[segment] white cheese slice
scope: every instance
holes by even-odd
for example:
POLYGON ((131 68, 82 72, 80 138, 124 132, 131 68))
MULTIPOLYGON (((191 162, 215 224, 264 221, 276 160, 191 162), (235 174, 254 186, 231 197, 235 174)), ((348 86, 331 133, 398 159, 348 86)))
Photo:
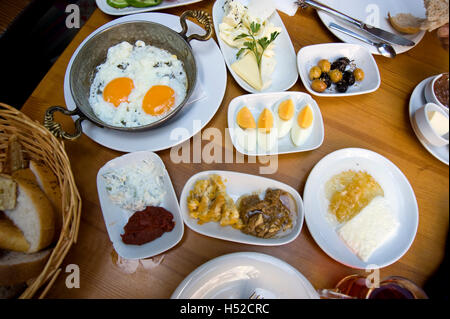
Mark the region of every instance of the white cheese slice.
POLYGON ((399 225, 397 220, 392 213, 388 204, 384 197, 375 197, 359 214, 358 214, 336 231, 340 237, 359 258, 366 262, 367 262, 372 253, 387 241, 396 231, 399 225))
POLYGON ((256 58, 253 53, 249 52, 246 55, 231 65, 232 70, 240 77, 250 85, 257 90, 262 90, 263 85, 259 68, 257 63, 256 58))

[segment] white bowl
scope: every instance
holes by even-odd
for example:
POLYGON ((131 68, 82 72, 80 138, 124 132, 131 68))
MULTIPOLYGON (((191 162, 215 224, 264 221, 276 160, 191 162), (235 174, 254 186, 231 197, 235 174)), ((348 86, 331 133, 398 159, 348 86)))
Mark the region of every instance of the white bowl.
POLYGON ((441 107, 433 103, 427 103, 416 111, 414 115, 414 121, 419 131, 426 140, 431 144, 438 147, 441 147, 449 144, 448 134, 442 136, 438 135, 431 125, 428 117, 428 113, 434 111, 440 112, 442 114, 448 119, 449 117, 448 113, 444 111, 441 107))
POLYGON ((307 46, 300 49, 297 55, 297 67, 302 81, 307 91, 314 95, 326 97, 349 96, 364 94, 376 91, 379 87, 381 82, 379 71, 376 63, 373 57, 369 51, 361 45, 344 43, 327 43, 325 44, 320 44, 307 46), (327 59, 331 63, 339 57, 346 57, 354 61, 357 67, 363 69, 365 76, 362 82, 357 82, 348 88, 347 92, 341 93, 335 91, 334 85, 327 89, 321 93, 314 91, 311 87, 311 81, 309 78, 309 71, 314 66, 322 59, 327 59))
POLYGON ((448 107, 442 104, 436 96, 434 90, 434 86, 436 82, 443 74, 439 74, 434 77, 433 78, 426 86, 424 92, 427 103, 433 103, 444 109, 444 110, 448 112, 448 107))
POLYGON ((141 259, 151 257, 159 254, 175 246, 182 238, 184 231, 184 225, 177 199, 171 180, 162 160, 157 154, 149 151, 141 151, 123 155, 108 162, 100 169, 97 175, 97 187, 99 199, 107 231, 110 239, 118 255, 126 259, 141 259), (160 205, 172 213, 175 222, 175 226, 172 231, 164 233, 162 236, 142 245, 128 245, 123 242, 120 235, 124 232, 124 227, 133 213, 128 211, 113 203, 109 198, 104 180, 101 175, 114 168, 115 169, 132 164, 141 162, 144 160, 149 161, 163 168, 163 175, 164 185, 166 193, 160 205))

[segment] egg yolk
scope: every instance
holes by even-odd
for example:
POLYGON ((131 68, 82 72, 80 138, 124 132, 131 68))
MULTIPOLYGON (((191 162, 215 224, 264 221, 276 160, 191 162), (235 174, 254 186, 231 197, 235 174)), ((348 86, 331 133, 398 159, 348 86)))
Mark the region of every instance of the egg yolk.
POLYGON ((290 99, 288 100, 286 100, 280 103, 278 110, 278 114, 281 120, 287 121, 291 119, 293 117, 294 113, 294 104, 292 100, 290 99))
POLYGON ((175 93, 173 89, 168 86, 162 85, 155 85, 149 89, 144 98, 142 106, 144 112, 150 115, 155 116, 161 115, 167 112, 175 103, 175 93))
POLYGON ((305 129, 311 126, 313 119, 313 114, 311 109, 309 106, 305 106, 299 114, 297 120, 298 126, 305 129))
POLYGON ((273 128, 274 122, 273 116, 271 112, 266 108, 265 108, 259 117, 258 122, 258 127, 259 129, 263 129, 266 132, 264 133, 269 133, 272 128, 273 128))
POLYGON ((256 123, 254 118, 251 112, 250 111, 247 107, 244 107, 238 112, 237 117, 237 123, 241 128, 246 129, 252 129, 256 128, 256 123))
POLYGON ((116 108, 123 102, 128 102, 128 97, 134 87, 134 84, 131 78, 125 77, 121 77, 111 80, 106 86, 103 92, 103 99, 107 102, 111 102, 116 108))

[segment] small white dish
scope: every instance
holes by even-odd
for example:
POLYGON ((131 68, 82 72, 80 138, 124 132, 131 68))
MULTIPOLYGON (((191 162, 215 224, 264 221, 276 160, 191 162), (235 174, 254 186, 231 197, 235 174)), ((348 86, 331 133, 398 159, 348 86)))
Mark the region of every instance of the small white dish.
MULTIPOLYGON (((200 131, 213 117, 221 105, 225 92, 227 80, 227 70, 220 50, 214 39, 206 41, 194 41, 190 42, 197 64, 197 79, 207 96, 188 105, 173 119, 160 127, 146 131, 138 132, 127 132, 99 127, 89 121, 82 121, 83 133, 99 144, 111 149, 123 152, 150 151, 157 151, 167 149, 182 143, 200 131)), ((181 31, 179 16, 152 12, 123 16, 103 25, 87 36, 75 51, 67 67, 64 82, 64 94, 66 105, 69 110, 74 110, 76 106, 70 90, 69 77, 70 69, 74 59, 80 49, 92 36, 113 25, 127 21, 150 21, 162 24, 178 32, 181 31)), ((195 33, 203 34, 204 30, 199 26, 191 21, 187 21, 189 28, 188 34, 195 33)), ((74 122, 79 116, 72 116, 74 122)))
POLYGON ((447 107, 441 103, 439 99, 437 97, 434 90, 434 86, 436 82, 443 74, 439 74, 439 75, 434 76, 432 80, 428 82, 428 83, 425 88, 424 92, 426 101, 429 103, 433 103, 437 105, 447 112, 448 114, 448 107, 447 107))
MULTIPOLYGON (((219 26, 223 19, 224 15, 224 11, 223 7, 226 0, 217 0, 214 4, 212 13, 215 31, 219 45, 228 68, 228 69, 238 84, 245 90, 250 93, 275 92, 288 90, 290 88, 297 82, 298 74, 294 72, 296 64, 296 57, 294 48, 288 33, 277 11, 276 11, 269 17, 268 21, 272 23, 276 26, 282 28, 282 31, 275 41, 275 56, 277 64, 272 75, 272 81, 271 85, 262 91, 258 91, 248 84, 231 69, 231 66, 236 60, 237 49, 229 46, 221 39, 220 35, 219 26)), ((245 5, 250 1, 247 0, 238 0, 245 5)))
POLYGON ((265 299, 319 299, 319 295, 309 281, 296 269, 284 261, 266 254, 251 252, 239 252, 221 256, 213 259, 200 266, 192 272, 183 280, 172 294, 171 299, 248 299, 254 292, 265 299))
POLYGON ((315 166, 308 177, 304 191, 304 196, 305 219, 309 230, 316 242, 324 252, 337 261, 352 268, 365 269, 370 265, 374 265, 378 268, 386 267, 400 259, 407 251, 414 240, 418 225, 418 206, 413 189, 404 175, 394 164, 384 157, 370 150, 354 148, 349 148, 332 152, 320 160, 315 166), (325 184, 335 175, 350 169, 366 171, 380 184, 384 191, 385 197, 393 213, 400 225, 395 234, 372 254, 367 262, 361 261, 340 238, 336 231, 337 226, 331 223, 327 216, 329 203, 325 194, 325 184))
POLYGON ((123 155, 108 162, 100 169, 97 175, 97 187, 99 199, 107 231, 110 239, 118 255, 126 259, 141 259, 151 257, 159 254, 175 246, 182 238, 184 231, 184 226, 175 192, 170 178, 163 162, 157 154, 147 151, 142 151, 123 155), (172 213, 175 222, 175 226, 172 231, 166 232, 160 237, 152 241, 142 245, 128 245, 123 242, 120 235, 124 233, 124 227, 133 213, 128 211, 113 203, 109 198, 104 181, 103 174, 110 170, 142 162, 144 160, 150 161, 164 169, 164 183, 166 193, 160 205, 172 213))
POLYGON ((432 81, 433 77, 429 77, 418 84, 411 95, 409 105, 409 116, 411 125, 415 134, 420 142, 427 151, 436 158, 445 164, 449 166, 449 145, 441 147, 437 147, 431 144, 425 139, 423 137, 415 123, 414 116, 415 112, 422 106, 427 103, 424 92, 425 88, 430 81, 432 81))
POLYGON ((375 91, 379 88, 381 81, 378 67, 375 60, 370 52, 362 46, 357 44, 339 43, 327 43, 307 46, 299 50, 297 57, 298 72, 304 85, 308 92, 315 95, 325 97, 337 97, 350 96, 370 93, 375 91), (311 81, 309 78, 309 71, 314 66, 322 59, 327 59, 331 63, 339 57, 346 57, 355 63, 357 68, 361 68, 365 75, 363 81, 357 82, 353 85, 349 87, 345 93, 340 93, 336 91, 334 85, 327 89, 321 93, 314 91, 311 87, 311 81))
MULTIPOLYGON (((422 0, 399 0, 395 1, 389 0, 364 0, 352 1, 351 6, 348 0, 321 0, 320 2, 352 17, 379 28, 407 38, 413 41, 417 45, 423 38, 425 31, 421 31, 415 34, 408 35, 397 32, 390 24, 388 18, 388 11, 392 15, 400 13, 409 13, 420 18, 425 18, 425 9, 422 0)), ((317 11, 319 17, 326 27, 338 38, 344 42, 349 43, 359 44, 367 48, 373 54, 380 54, 375 47, 328 27, 331 22, 341 25, 380 43, 380 40, 357 28, 344 20, 320 10, 317 11)), ((392 45, 398 55, 415 47, 413 46, 404 46, 393 44, 392 45)))
POLYGON ((169 1, 165 0, 160 4, 156 6, 147 7, 141 8, 132 7, 120 8, 115 8, 107 4, 106 0, 96 0, 96 3, 100 10, 107 14, 112 15, 126 15, 146 12, 155 11, 181 6, 187 5, 195 3, 202 1, 203 0, 173 0, 169 1))
POLYGON ((436 104, 432 103, 427 103, 416 111, 414 115, 415 124, 424 138, 431 144, 437 147, 441 147, 445 146, 449 144, 448 135, 444 136, 438 135, 431 125, 428 114, 431 112, 438 112, 446 117, 448 122, 448 115, 441 107, 436 104))
POLYGON ((304 215, 303 210, 303 202, 298 192, 290 186, 272 179, 258 176, 229 171, 204 171, 192 176, 186 183, 182 191, 180 198, 180 207, 183 220, 186 225, 194 231, 203 235, 220 239, 247 244, 267 246, 276 246, 286 244, 296 239, 300 233, 302 228, 304 215), (187 199, 196 182, 200 180, 208 179, 213 174, 217 174, 221 176, 226 186, 226 192, 235 202, 243 195, 250 195, 254 193, 259 193, 262 198, 266 189, 271 188, 276 188, 287 192, 293 196, 297 206, 297 215, 293 222, 293 227, 285 233, 273 238, 261 238, 246 234, 229 226, 224 227, 216 222, 210 222, 199 225, 198 220, 190 217, 187 205, 187 199))
POLYGON ((228 126, 231 140, 236 150, 243 154, 254 156, 284 154, 314 150, 318 148, 322 145, 324 138, 324 128, 323 119, 317 102, 307 93, 290 91, 288 92, 264 93, 243 95, 235 98, 231 101, 228 107, 228 126), (248 107, 256 121, 264 108, 269 108, 274 114, 276 124, 276 108, 280 102, 289 99, 293 100, 295 107, 295 118, 298 114, 298 111, 302 109, 306 104, 310 105, 314 115, 313 126, 311 134, 303 145, 297 146, 291 140, 290 132, 285 136, 277 140, 279 144, 274 149, 268 152, 263 151, 257 147, 254 151, 249 151, 240 145, 236 137, 236 130, 239 126, 236 122, 236 116, 240 109, 245 106, 248 107))

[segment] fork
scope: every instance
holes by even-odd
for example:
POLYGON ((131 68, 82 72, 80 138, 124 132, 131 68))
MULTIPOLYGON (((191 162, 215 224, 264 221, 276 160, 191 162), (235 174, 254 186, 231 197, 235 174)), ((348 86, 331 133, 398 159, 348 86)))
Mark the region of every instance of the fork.
POLYGON ((264 299, 264 298, 263 296, 256 293, 256 291, 255 291, 250 295, 249 299, 264 299))

